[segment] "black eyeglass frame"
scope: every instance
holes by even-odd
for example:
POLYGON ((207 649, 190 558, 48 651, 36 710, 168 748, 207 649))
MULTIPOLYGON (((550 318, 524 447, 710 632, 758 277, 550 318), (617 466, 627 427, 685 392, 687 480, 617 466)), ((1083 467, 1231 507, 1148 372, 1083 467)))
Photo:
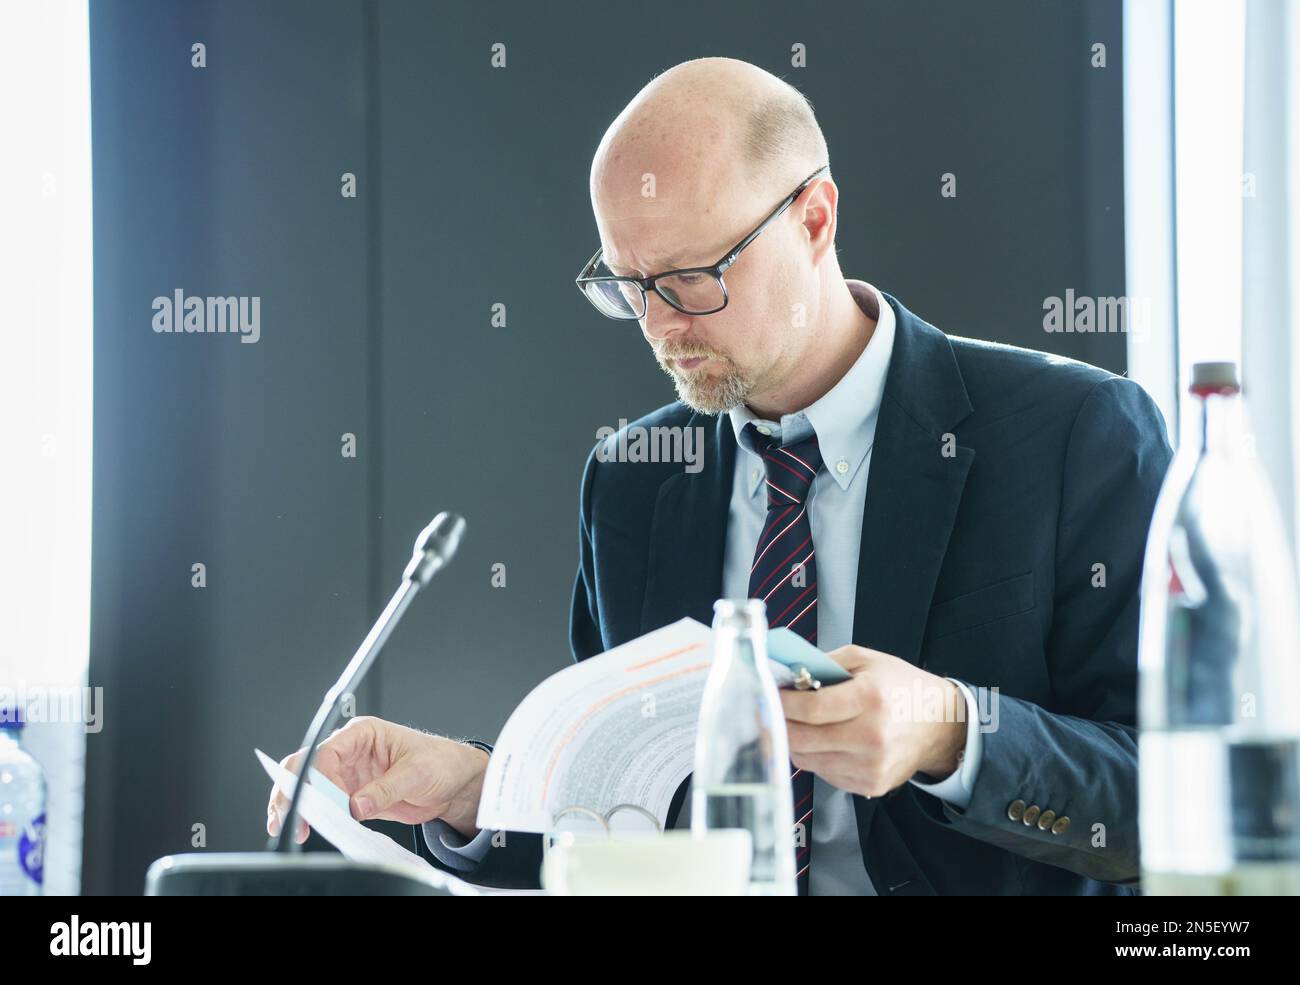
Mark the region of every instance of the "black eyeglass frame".
POLYGON ((648 310, 648 290, 653 289, 664 301, 677 310, 693 315, 708 315, 723 310, 729 302, 729 294, 722 276, 736 261, 739 256, 765 229, 785 212, 818 176, 829 170, 829 162, 811 174, 789 195, 752 231, 711 266, 683 268, 667 271, 644 278, 621 276, 588 276, 602 258, 603 246, 599 248, 575 279, 575 284, 584 297, 604 316, 613 320, 640 320, 648 310), (695 273, 709 274, 717 280, 722 290, 722 303, 717 308, 698 312, 683 308, 658 287, 657 282, 662 278, 695 273), (642 295, 642 314, 619 316, 606 313, 588 295, 584 285, 609 282, 630 283, 637 286, 642 295))

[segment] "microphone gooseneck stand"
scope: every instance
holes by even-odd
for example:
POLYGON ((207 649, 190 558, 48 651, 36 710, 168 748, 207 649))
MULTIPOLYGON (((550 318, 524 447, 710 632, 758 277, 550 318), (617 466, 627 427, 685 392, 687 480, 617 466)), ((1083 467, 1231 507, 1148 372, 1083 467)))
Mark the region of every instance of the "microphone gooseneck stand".
POLYGON ((449 895, 446 885, 435 876, 422 880, 383 866, 354 863, 334 853, 302 853, 291 835, 297 824, 301 792, 318 747, 338 719, 342 698, 359 686, 416 594, 453 558, 466 527, 463 517, 444 511, 421 531, 401 583, 338 679, 326 694, 304 738, 304 752, 288 811, 278 836, 271 840, 265 852, 193 853, 159 858, 151 865, 146 878, 145 895, 449 895))

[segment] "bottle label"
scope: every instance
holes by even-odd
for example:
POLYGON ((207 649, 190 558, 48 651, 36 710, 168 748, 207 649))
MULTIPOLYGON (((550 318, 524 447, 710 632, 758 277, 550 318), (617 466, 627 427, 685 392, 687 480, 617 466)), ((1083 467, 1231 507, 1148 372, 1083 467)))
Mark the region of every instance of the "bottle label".
POLYGON ((46 815, 42 813, 24 827, 18 843, 19 864, 28 877, 39 886, 43 883, 43 859, 45 839, 46 815))

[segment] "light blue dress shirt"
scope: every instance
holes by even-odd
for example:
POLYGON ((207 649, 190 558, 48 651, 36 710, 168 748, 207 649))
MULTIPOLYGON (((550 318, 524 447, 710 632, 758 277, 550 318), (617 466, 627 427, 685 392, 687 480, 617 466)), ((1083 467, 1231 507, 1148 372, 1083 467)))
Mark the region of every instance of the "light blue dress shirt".
MULTIPOLYGON (((895 313, 877 289, 863 281, 848 280, 849 290, 867 315, 878 312, 874 334, 855 363, 827 394, 803 411, 783 416, 779 422, 759 420, 744 404, 729 412, 738 443, 724 554, 723 598, 746 598, 755 546, 767 516, 762 454, 751 446, 743 428, 751 421, 785 443, 795 443, 816 433, 824 464, 813 483, 808 502, 816 559, 818 589, 817 634, 818 646, 826 652, 852 642, 862 521, 874 437, 895 334, 895 313)), ((810 895, 876 895, 863 863, 852 796, 816 776, 814 783, 814 806, 810 895)), ((960 809, 968 805, 983 750, 975 697, 963 682, 955 681, 967 701, 967 739, 958 770, 939 783, 909 782, 960 809)), ((442 821, 424 825, 426 842, 441 862, 468 873, 489 849, 492 832, 485 830, 468 842, 442 821)), ((691 798, 689 792, 674 826, 689 827, 691 798)))

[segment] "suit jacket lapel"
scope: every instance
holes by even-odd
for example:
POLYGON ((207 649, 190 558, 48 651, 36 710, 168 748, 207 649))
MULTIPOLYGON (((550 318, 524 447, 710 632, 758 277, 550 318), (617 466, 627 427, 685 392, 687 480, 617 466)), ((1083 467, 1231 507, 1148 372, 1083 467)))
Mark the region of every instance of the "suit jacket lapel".
POLYGON ((688 615, 709 626, 712 622, 712 603, 721 596, 726 531, 736 449, 735 438, 728 414, 719 414, 713 422, 696 413, 687 426, 704 426, 704 466, 698 473, 677 472, 661 484, 652 521, 649 561, 641 624, 643 634, 688 615))
POLYGON ((872 451, 863 516, 852 639, 855 643, 884 651, 915 663, 918 659, 933 592, 975 451, 958 445, 951 429, 973 411, 946 336, 909 312, 891 296, 884 295, 897 312, 895 340, 872 451))

